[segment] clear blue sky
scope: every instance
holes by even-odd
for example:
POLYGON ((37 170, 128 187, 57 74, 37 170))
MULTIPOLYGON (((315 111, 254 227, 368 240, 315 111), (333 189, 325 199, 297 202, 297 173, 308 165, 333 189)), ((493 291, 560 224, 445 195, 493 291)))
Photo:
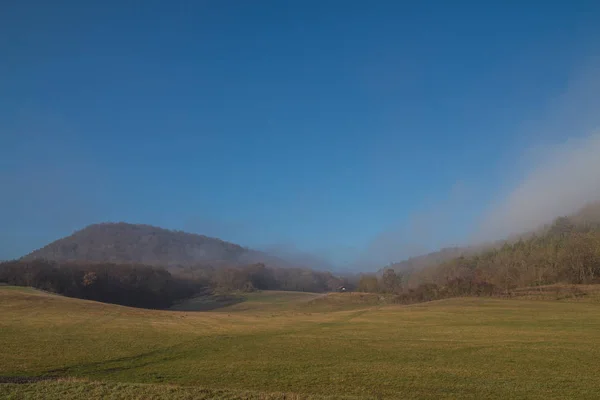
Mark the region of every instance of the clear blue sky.
POLYGON ((563 92, 574 69, 583 64, 600 39, 600 1, 523 2, 281 1, 51 1, 5 0, 0 3, 0 259, 17 257, 88 224, 103 221, 146 223, 207 234, 255 247, 283 245, 347 260, 383 238, 451 206, 453 214, 426 236, 423 248, 464 241, 478 216, 506 182, 503 166, 530 141, 519 128, 563 92))

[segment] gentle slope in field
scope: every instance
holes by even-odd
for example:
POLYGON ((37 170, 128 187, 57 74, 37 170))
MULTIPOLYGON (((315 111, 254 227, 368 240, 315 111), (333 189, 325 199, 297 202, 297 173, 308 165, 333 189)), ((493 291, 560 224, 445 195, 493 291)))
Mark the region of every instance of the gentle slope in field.
POLYGON ((311 312, 311 301, 301 307, 295 302, 276 311, 261 312, 259 308, 236 312, 184 312, 145 310, 67 298, 30 290, 0 287, 0 341, 3 345, 0 377, 47 376, 84 379, 65 383, 51 381, 20 385, 0 384, 0 395, 11 393, 20 398, 32 393, 32 398, 53 398, 44 394, 63 390, 73 398, 99 399, 108 395, 123 398, 136 391, 160 398, 172 390, 174 398, 193 398, 204 389, 214 398, 274 398, 269 393, 293 393, 297 396, 345 396, 385 398, 460 399, 596 399, 600 389, 600 346, 600 315, 597 304, 583 301, 508 300, 488 298, 459 298, 406 306, 382 304, 347 310, 311 312), (149 384, 140 388, 134 384, 149 384))

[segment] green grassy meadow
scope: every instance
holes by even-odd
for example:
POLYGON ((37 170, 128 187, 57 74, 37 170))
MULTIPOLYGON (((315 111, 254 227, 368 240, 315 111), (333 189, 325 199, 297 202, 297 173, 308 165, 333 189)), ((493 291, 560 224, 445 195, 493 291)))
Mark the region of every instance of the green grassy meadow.
POLYGON ((303 305, 311 301, 325 296, 323 294, 300 292, 278 291, 260 291, 262 292, 239 293, 235 293, 222 296, 203 296, 187 300, 172 307, 171 310, 178 311, 217 311, 221 312, 225 311, 229 312, 250 311, 280 311, 289 310, 295 307, 303 305))
MULTIPOLYGON (((9 382, 30 377, 53 377, 39 382, 19 383, 0 383, 0 398, 89 399, 113 398, 240 399, 305 399, 344 398, 446 399, 600 399, 600 303, 579 297, 555 299, 546 295, 536 299, 536 292, 528 294, 526 299, 458 298, 407 306, 385 304, 378 296, 353 293, 323 295, 288 292, 264 292, 250 294, 240 302, 204 312, 144 310, 62 297, 30 289, 2 286, 0 290, 0 382, 9 382)), ((193 310, 197 300, 178 305, 180 309, 193 310)))

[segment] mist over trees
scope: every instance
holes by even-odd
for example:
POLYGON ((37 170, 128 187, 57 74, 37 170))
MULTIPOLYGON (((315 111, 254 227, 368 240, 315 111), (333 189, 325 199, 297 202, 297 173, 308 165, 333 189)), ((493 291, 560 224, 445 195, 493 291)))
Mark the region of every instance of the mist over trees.
POLYGON ((0 282, 18 286, 28 286, 67 296, 137 307, 152 308, 166 308, 183 299, 199 294, 219 292, 266 290, 279 290, 317 292, 333 291, 344 281, 330 273, 299 268, 271 268, 261 263, 242 266, 234 265, 205 265, 172 267, 168 270, 158 267, 135 264, 91 263, 62 263, 44 260, 0 262, 0 282))
POLYGON ((30 286, 68 296, 138 307, 164 308, 192 295, 219 292, 264 290, 278 290, 319 292, 334 291, 345 282, 328 272, 317 271, 297 266, 275 256, 214 238, 150 226, 121 223, 103 223, 89 226, 67 237, 58 240, 15 261, 0 263, 0 281, 19 286, 30 286))
POLYGON ((539 287, 556 283, 579 284, 600 283, 600 204, 593 204, 584 208, 575 215, 557 218, 553 223, 539 230, 505 242, 501 245, 477 251, 470 249, 463 251, 462 255, 439 260, 440 253, 435 253, 432 258, 438 261, 433 263, 426 255, 416 259, 423 264, 405 262, 392 265, 377 275, 363 275, 358 284, 358 291, 398 294, 402 301, 419 301, 458 296, 480 295, 510 295, 513 289, 527 287, 539 287))
MULTIPOLYGON (((538 230, 484 249, 447 249, 390 266, 376 274, 364 274, 352 277, 341 278, 329 272, 293 267, 284 268, 259 262, 241 264, 239 259, 192 263, 187 257, 184 264, 168 263, 165 268, 132 263, 53 261, 25 258, 21 260, 0 263, 0 281, 13 285, 30 286, 67 296, 140 307, 165 308, 180 300, 201 293, 265 290, 277 290, 319 292, 335 291, 342 287, 348 290, 393 295, 396 302, 407 303, 459 296, 484 296, 495 295, 510 296, 514 289, 528 287, 540 287, 557 283, 580 284, 600 283, 600 204, 596 203, 586 207, 575 215, 557 218, 553 223, 538 230)), ((105 226, 113 241, 114 226, 105 226)), ((135 246, 131 245, 127 253, 135 252, 135 246)), ((124 226, 128 231, 138 227, 124 226)), ((176 244, 175 235, 168 236, 176 244)), ((183 235, 184 238, 199 239, 183 235)))
POLYGON ((591 216, 585 217, 583 213, 590 213, 591 207, 586 207, 578 214, 567 217, 559 217, 550 225, 540 230, 506 242, 501 246, 454 258, 414 273, 412 277, 413 282, 423 281, 442 285, 454 279, 461 279, 473 282, 484 281, 504 291, 508 291, 517 287, 536 286, 558 283, 584 284, 600 282, 600 220, 591 216))
POLYGON ((120 222, 121 223, 104 223, 90 225, 66 237, 57 240, 23 257, 27 261, 41 259, 64 262, 135 264, 164 267, 168 267, 181 265, 186 266, 218 262, 228 265, 245 265, 255 263, 263 263, 278 266, 295 266, 285 260, 260 251, 249 249, 233 243, 202 235, 165 229, 153 226, 120 222))
POLYGON ((243 266, 231 265, 225 265, 221 263, 212 263, 193 266, 180 266, 170 269, 175 276, 183 277, 193 280, 201 280, 215 290, 232 291, 273 290, 317 292, 324 292, 336 290, 340 286, 346 284, 346 280, 325 271, 319 271, 303 268, 283 268, 271 267, 261 263, 257 263, 243 266))

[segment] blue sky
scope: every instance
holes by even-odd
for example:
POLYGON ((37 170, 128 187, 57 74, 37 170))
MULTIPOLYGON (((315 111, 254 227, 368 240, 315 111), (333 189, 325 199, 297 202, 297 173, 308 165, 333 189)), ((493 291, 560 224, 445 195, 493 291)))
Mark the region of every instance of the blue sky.
POLYGON ((378 262, 472 239, 479 220, 493 202, 519 180, 523 151, 541 142, 562 142, 578 132, 530 128, 543 125, 556 107, 580 109, 575 105, 557 106, 575 76, 597 53, 600 36, 600 3, 594 1, 554 2, 495 2, 237 1, 55 2, 22 0, 1 2, 0 9, 0 179, 0 258, 17 257, 91 223, 106 221, 146 223, 212 235, 253 247, 280 247, 312 252, 342 262, 376 252, 378 262))

